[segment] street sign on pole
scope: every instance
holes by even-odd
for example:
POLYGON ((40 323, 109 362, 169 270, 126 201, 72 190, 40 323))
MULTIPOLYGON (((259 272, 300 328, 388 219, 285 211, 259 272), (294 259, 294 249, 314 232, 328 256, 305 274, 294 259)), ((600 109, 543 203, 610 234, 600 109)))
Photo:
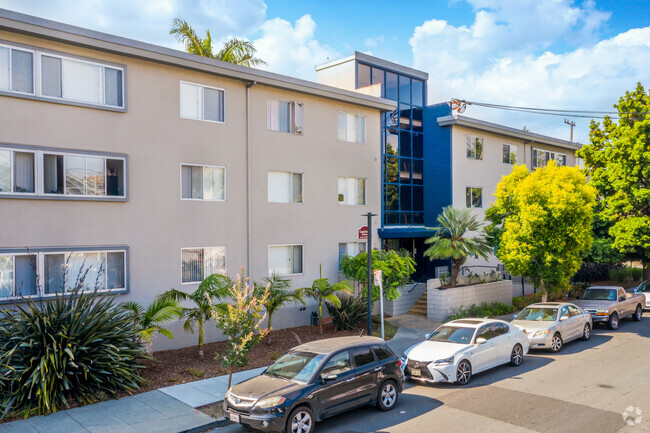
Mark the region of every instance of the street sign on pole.
POLYGON ((358 229, 358 240, 367 240, 368 238, 368 226, 363 226, 358 229))
POLYGON ((376 269, 378 270, 374 270, 374 277, 375 283, 380 289, 380 314, 381 334, 381 338, 384 339, 384 325, 383 302, 383 275, 382 270, 376 269))
POLYGON ((367 335, 371 336, 371 329, 372 299, 372 280, 373 276, 372 267, 372 217, 377 215, 370 212, 361 215, 367 217, 367 250, 367 289, 367 335))

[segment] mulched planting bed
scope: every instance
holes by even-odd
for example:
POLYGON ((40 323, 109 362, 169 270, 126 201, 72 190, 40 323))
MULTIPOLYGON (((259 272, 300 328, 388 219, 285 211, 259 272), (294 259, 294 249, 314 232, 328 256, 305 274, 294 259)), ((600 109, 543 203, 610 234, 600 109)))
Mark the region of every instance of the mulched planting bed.
MULTIPOLYGON (((143 362, 145 368, 142 372, 142 376, 148 382, 136 392, 145 392, 160 388, 228 374, 228 371, 221 366, 221 359, 215 359, 215 353, 222 353, 227 345, 224 341, 204 345, 204 359, 198 359, 198 350, 196 346, 174 350, 154 352, 154 360, 147 360, 143 362)), ((302 343, 320 339, 355 335, 359 335, 359 331, 335 332, 332 323, 323 324, 323 334, 321 335, 317 326, 307 326, 271 331, 272 345, 268 345, 263 341, 252 349, 248 355, 249 365, 236 371, 258 368, 268 365, 288 350, 298 345, 297 335, 302 343)))

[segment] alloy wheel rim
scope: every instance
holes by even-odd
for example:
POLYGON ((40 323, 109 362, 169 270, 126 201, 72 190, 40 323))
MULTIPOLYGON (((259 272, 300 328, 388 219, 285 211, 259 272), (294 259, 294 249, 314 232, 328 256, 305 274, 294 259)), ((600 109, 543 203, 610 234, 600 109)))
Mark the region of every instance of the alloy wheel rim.
POLYGON ((642 315, 641 307, 640 309, 638 306, 636 312, 637 320, 640 320, 642 315))
POLYGON ((293 419, 291 428, 293 433, 309 433, 311 430, 312 422, 311 417, 308 413, 304 411, 300 411, 295 415, 293 419))
POLYGON ((618 324, 618 317, 615 315, 613 315, 611 320, 612 322, 612 326, 615 328, 617 328, 618 324))
POLYGON ((558 336, 554 336, 552 342, 552 347, 554 351, 559 351, 561 347, 562 343, 560 337, 558 336))
POLYGON ((588 338, 590 337, 590 329, 589 325, 585 325, 584 334, 585 337, 588 338))
POLYGON ((520 365, 522 361, 522 349, 520 346, 516 346, 514 350, 513 357, 513 361, 515 364, 516 365, 520 365))
POLYGON ((468 382, 469 380, 470 374, 470 370, 469 366, 465 361, 458 366, 457 379, 459 383, 464 384, 468 382))
POLYGON ((396 395, 396 391, 393 385, 392 384, 388 384, 383 387, 382 394, 381 393, 382 402, 386 408, 392 407, 395 402, 396 395))

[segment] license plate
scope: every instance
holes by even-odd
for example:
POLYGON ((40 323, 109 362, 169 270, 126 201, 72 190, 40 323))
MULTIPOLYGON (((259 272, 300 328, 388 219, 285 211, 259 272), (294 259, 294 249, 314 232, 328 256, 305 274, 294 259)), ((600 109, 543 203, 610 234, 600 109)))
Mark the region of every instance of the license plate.
POLYGON ((240 421, 240 415, 238 414, 233 413, 229 413, 229 419, 234 422, 237 423, 241 422, 240 421))
POLYGON ((416 369, 412 370, 411 371, 411 375, 415 377, 420 377, 421 375, 421 371, 419 370, 414 370, 416 369))

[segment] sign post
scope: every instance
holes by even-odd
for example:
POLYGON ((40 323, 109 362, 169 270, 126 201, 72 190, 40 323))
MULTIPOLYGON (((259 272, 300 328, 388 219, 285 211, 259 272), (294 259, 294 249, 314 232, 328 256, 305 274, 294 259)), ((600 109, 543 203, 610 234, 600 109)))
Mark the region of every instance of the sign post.
POLYGON ((374 270, 374 277, 375 283, 380 289, 380 314, 381 334, 381 338, 384 339, 384 324, 383 301, 383 277, 382 270, 374 270))
MULTIPOLYGON (((367 217, 366 235, 367 237, 367 335, 371 336, 371 325, 372 303, 372 283, 373 279, 372 264, 372 217, 378 215, 369 212, 361 215, 367 217)), ((361 234, 361 230, 359 230, 359 234, 361 234)))

